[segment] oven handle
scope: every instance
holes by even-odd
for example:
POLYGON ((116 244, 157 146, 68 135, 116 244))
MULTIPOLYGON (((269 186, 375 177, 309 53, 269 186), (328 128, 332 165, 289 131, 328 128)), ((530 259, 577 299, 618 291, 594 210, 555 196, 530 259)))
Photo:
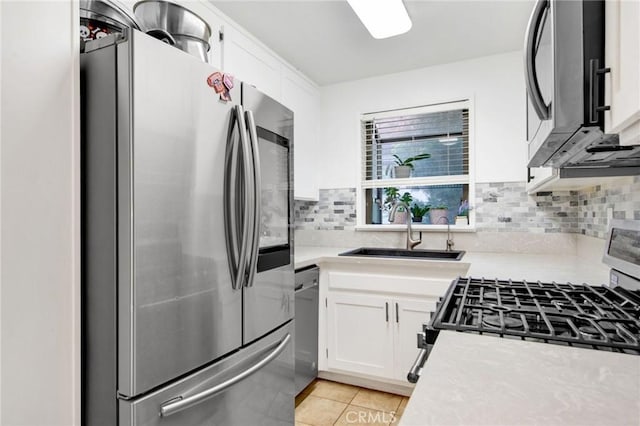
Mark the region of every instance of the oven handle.
POLYGON ((549 6, 549 0, 538 0, 535 6, 529 21, 525 38, 524 57, 525 77, 526 89, 537 115, 540 120, 545 120, 549 119, 549 108, 544 102, 538 83, 535 69, 534 58, 534 53, 536 36, 545 11, 549 6))
POLYGON ((411 383, 417 383, 421 373, 424 365, 428 356, 429 350, 423 347, 419 352, 417 357, 407 376, 407 380, 411 383))

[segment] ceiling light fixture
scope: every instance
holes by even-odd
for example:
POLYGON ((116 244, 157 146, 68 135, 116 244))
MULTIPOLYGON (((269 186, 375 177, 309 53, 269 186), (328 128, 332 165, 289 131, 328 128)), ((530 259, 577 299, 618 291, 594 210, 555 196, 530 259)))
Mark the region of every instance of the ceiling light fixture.
POLYGON ((446 146, 449 146, 455 144, 457 141, 458 143, 458 137, 451 137, 448 133, 447 137, 443 138, 439 138, 438 141, 439 142, 446 146))
POLYGON ((402 0, 346 0, 349 4, 366 28, 375 39, 382 39, 405 33, 411 29, 412 24, 402 0))

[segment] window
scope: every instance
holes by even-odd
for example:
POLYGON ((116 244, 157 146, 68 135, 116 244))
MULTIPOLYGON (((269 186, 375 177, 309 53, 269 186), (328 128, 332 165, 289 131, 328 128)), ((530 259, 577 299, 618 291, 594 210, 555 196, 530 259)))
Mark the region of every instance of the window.
POLYGON ((405 224, 409 213, 415 225, 446 226, 447 222, 460 227, 470 226, 469 205, 473 189, 469 158, 470 134, 469 127, 470 101, 460 101, 422 107, 366 114, 361 118, 362 148, 362 178, 360 188, 360 204, 359 225, 372 225, 405 224), (403 206, 408 204, 410 212, 403 206))

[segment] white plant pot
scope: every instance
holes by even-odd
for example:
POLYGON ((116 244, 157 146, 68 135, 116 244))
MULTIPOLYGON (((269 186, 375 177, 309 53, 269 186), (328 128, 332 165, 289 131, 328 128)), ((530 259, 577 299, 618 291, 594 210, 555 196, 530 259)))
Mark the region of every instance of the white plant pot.
POLYGON ((407 220, 407 212, 405 211, 396 211, 394 217, 393 224, 406 224, 407 220))
POLYGON ((431 224, 435 225, 440 224, 447 224, 447 220, 443 220, 440 218, 444 217, 447 218, 448 214, 448 209, 431 209, 429 213, 430 215, 430 220, 431 224))
POLYGON ((411 167, 407 166, 395 166, 394 169, 394 177, 397 178, 409 178, 411 174, 411 167))

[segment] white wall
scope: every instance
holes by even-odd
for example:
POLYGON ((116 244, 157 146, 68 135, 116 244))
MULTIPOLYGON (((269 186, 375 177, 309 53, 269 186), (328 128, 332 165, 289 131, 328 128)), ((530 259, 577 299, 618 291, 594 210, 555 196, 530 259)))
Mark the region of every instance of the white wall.
POLYGON ((79 425, 79 257, 79 188, 78 61, 79 42, 77 1, 54 1, 2 1, 0 21, 1 61, 1 264, 1 302, 0 306, 2 389, 0 425, 79 425))
POLYGON ((475 119, 476 182, 509 181, 522 181, 526 179, 525 92, 521 51, 481 58, 322 87, 322 130, 320 144, 323 163, 328 167, 320 170, 318 178, 322 188, 356 187, 359 181, 360 141, 359 117, 363 113, 410 107, 468 98, 473 100, 475 119))

